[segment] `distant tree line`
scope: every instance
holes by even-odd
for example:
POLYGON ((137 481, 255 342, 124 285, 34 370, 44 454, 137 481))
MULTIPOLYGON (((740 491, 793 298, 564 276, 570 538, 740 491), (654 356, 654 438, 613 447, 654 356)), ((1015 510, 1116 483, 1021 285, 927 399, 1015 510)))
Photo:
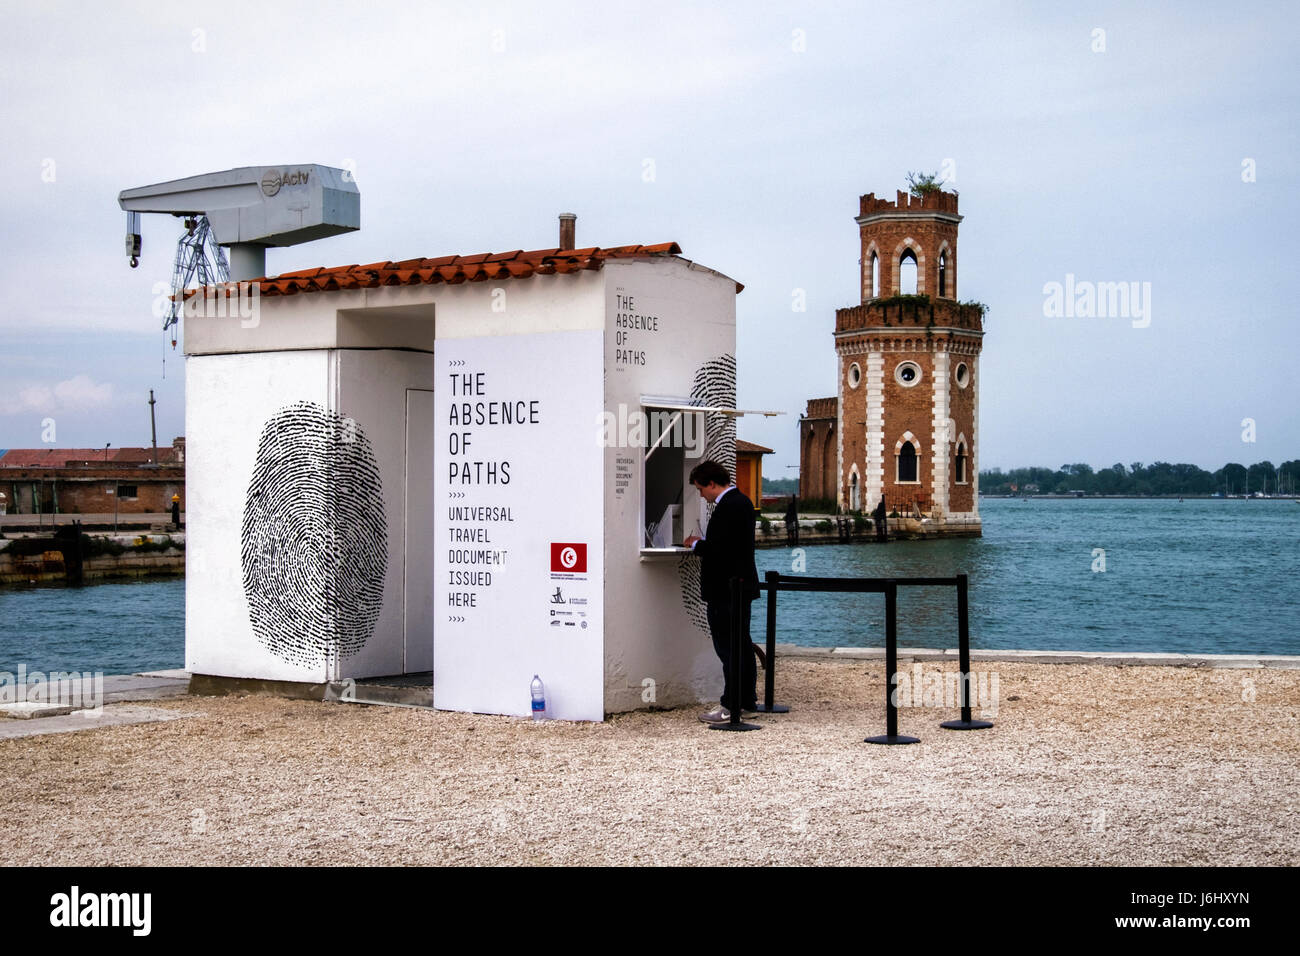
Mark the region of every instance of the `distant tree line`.
MULTIPOLYGON (((1300 458, 1274 466, 1269 460, 1247 465, 1230 463, 1211 473, 1193 464, 1158 462, 1146 465, 1138 461, 1126 466, 1120 462, 1099 471, 1084 463, 1066 464, 1055 470, 1045 467, 1021 467, 1005 472, 997 468, 980 472, 980 492, 992 495, 1032 494, 1067 494, 1078 491, 1098 495, 1206 495, 1218 493, 1237 495, 1259 492, 1294 494, 1300 492, 1300 458)), ((792 478, 770 479, 763 479, 763 493, 769 495, 788 495, 797 492, 797 480, 792 478)))
POLYGON ((762 490, 764 495, 789 495, 797 492, 798 479, 793 478, 771 479, 764 477, 762 484, 762 490))
POLYGON ((1218 493, 1237 495, 1266 491, 1270 494, 1295 494, 1300 483, 1300 459, 1283 462, 1276 466, 1267 460, 1248 466, 1230 462, 1212 473, 1192 464, 1157 462, 1147 465, 1137 461, 1127 466, 1121 463, 1097 471, 1085 463, 1066 464, 1055 470, 1045 467, 1023 467, 1004 472, 999 468, 980 472, 980 492, 987 494, 1067 494, 1078 491, 1099 495, 1206 495, 1218 493))

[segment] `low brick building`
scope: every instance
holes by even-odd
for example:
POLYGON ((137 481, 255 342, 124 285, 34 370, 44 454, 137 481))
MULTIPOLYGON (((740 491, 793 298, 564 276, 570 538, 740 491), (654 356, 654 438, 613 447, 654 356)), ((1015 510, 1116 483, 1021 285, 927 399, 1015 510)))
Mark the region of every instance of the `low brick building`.
POLYGON ((180 497, 182 512, 185 507, 185 440, 181 436, 168 447, 157 448, 158 466, 153 465, 153 448, 63 449, 12 449, 0 454, 0 500, 8 514, 129 514, 170 512, 173 494, 180 497))

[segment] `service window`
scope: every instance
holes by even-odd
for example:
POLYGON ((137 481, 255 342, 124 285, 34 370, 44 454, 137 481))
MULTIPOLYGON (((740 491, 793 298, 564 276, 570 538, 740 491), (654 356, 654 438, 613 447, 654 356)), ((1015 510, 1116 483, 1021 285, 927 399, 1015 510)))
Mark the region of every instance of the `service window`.
POLYGON ((705 414, 690 407, 688 401, 674 402, 665 400, 664 404, 645 403, 641 408, 644 437, 640 445, 644 448, 642 464, 642 534, 641 549, 643 553, 675 553, 684 551, 683 542, 688 535, 702 535, 699 506, 702 500, 689 483, 689 473, 702 458, 705 445, 705 414))
POLYGON ((686 553, 682 543, 687 536, 703 536, 707 525, 708 504, 689 483, 690 471, 704 459, 707 442, 706 419, 708 415, 720 415, 736 419, 750 413, 770 417, 785 413, 777 411, 746 411, 731 407, 701 405, 691 399, 642 395, 640 405, 645 438, 638 442, 629 434, 629 446, 645 448, 642 475, 642 529, 640 549, 642 557, 686 553))

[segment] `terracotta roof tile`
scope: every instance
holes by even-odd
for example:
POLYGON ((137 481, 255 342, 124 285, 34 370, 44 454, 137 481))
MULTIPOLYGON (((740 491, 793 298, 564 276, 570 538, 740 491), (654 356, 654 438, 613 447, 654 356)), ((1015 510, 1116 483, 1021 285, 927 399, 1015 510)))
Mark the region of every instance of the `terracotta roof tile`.
MULTIPOLYGON (((257 279, 260 294, 269 296, 399 285, 475 282, 601 269, 608 259, 678 256, 682 251, 675 242, 667 242, 649 246, 632 245, 604 248, 518 250, 462 256, 446 256, 305 269, 257 279)), ((223 291, 232 295, 238 285, 229 282, 223 291)), ((197 294, 199 290, 189 290, 186 297, 197 294)))

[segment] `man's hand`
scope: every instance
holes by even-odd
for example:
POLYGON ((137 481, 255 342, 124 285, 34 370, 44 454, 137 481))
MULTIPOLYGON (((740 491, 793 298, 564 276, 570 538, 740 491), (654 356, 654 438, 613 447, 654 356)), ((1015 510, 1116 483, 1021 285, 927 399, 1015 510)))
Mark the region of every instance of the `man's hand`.
POLYGON ((696 542, 702 540, 700 537, 692 535, 685 538, 683 545, 684 547, 693 549, 696 542))

